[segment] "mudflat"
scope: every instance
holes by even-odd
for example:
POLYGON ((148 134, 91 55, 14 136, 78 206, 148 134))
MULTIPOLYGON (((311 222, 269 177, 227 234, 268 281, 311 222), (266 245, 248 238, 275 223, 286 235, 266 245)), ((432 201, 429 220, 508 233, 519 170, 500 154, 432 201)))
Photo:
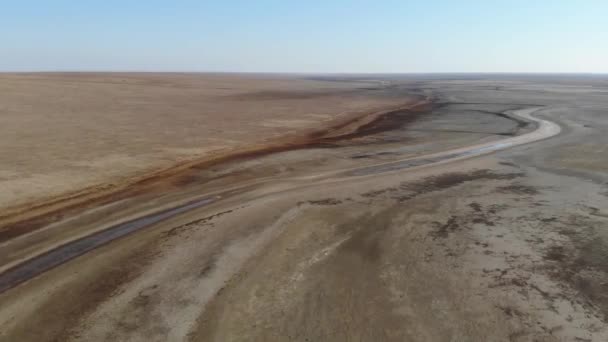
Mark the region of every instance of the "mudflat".
MULTIPOLYGON (((175 172, 162 173, 130 190, 67 209, 50 210, 38 220, 19 221, 0 230, 0 341, 425 341, 608 341, 608 252, 608 172, 608 78, 555 75, 325 75, 251 80, 255 83, 287 82, 312 84, 319 103, 332 97, 356 99, 363 96, 371 107, 351 115, 337 112, 317 127, 301 125, 290 135, 276 134, 260 145, 242 147, 212 162, 196 160, 175 172)), ((240 95, 245 107, 277 92, 240 95)))

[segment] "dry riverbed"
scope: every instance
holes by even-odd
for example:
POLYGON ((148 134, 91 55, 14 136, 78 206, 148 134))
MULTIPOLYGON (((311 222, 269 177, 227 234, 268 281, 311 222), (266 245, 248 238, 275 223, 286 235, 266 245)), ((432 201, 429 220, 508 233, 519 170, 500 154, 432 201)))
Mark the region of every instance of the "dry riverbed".
MULTIPOLYGON (((607 255, 608 183, 608 156, 605 151, 608 122, 608 83, 601 79, 538 78, 497 76, 492 79, 444 79, 403 77, 383 78, 386 88, 381 96, 432 99, 434 105, 380 116, 375 121, 354 123, 354 136, 343 130, 313 146, 243 158, 193 170, 158 191, 135 193, 116 202, 75 211, 54 223, 2 242, 2 266, 15 265, 40 252, 100 229, 204 196, 215 199, 210 204, 184 212, 100 247, 0 294, 0 339, 8 341, 350 341, 604 341, 608 339, 607 255), (392 167, 409 158, 427 159, 430 154, 524 137, 542 127, 513 113, 529 107, 534 116, 558 123, 562 133, 544 140, 448 162, 392 167)), ((371 79, 314 79, 319 83, 378 84, 379 77, 371 79)))

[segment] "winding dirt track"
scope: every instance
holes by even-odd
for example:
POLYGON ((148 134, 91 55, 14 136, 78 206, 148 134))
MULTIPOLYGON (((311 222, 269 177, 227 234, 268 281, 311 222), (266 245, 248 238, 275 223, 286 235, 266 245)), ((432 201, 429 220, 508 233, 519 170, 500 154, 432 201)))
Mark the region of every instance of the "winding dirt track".
MULTIPOLYGON (((0 293, 12 288, 49 270, 96 248, 132 233, 191 210, 205 206, 215 202, 224 196, 214 196, 206 195, 186 203, 132 220, 115 225, 109 228, 67 243, 21 263, 0 274, 0 293)), ((440 164, 482 155, 512 147, 545 139, 559 134, 561 130, 560 125, 531 115, 542 107, 533 107, 513 111, 512 114, 533 122, 537 124, 536 130, 525 134, 496 141, 427 155, 368 166, 345 170, 341 170, 314 177, 310 180, 334 177, 350 177, 365 176, 435 164, 440 164)))

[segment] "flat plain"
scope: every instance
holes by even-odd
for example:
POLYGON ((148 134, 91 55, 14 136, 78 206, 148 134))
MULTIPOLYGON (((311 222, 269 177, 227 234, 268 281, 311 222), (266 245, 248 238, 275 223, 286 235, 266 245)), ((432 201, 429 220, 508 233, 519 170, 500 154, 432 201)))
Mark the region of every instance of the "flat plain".
POLYGON ((608 78, 588 75, 267 75, 156 74, 17 74, 0 76, 2 112, 2 203, 6 214, 0 242, 0 340, 13 341, 604 341, 608 339, 608 236, 605 231, 608 215, 608 78))
POLYGON ((0 210, 15 209, 45 200, 49 202, 76 194, 80 197, 136 181, 162 169, 172 167, 181 162, 215 157, 254 145, 264 145, 269 140, 287 136, 296 132, 323 126, 326 122, 395 106, 406 101, 402 98, 378 95, 364 89, 378 85, 373 82, 324 82, 273 76, 170 74, 96 74, 92 73, 66 74, 0 74, 0 147, 0 210))

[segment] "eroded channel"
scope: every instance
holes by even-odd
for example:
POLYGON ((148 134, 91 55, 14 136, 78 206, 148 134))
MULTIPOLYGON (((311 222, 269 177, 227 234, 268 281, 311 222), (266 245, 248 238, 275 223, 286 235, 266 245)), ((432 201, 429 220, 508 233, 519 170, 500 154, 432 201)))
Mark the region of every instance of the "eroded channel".
MULTIPOLYGON (((178 206, 112 226, 106 229, 67 243, 30 259, 7 270, 0 275, 0 292, 3 292, 39 275, 53 268, 106 244, 130 234, 186 212, 206 206, 217 201, 218 197, 208 195, 178 206)), ((513 111, 512 114, 533 122, 537 123, 537 129, 528 133, 488 143, 433 154, 351 169, 338 174, 342 176, 365 176, 435 164, 491 153, 499 150, 548 138, 558 134, 561 130, 559 125, 546 120, 536 118, 530 115, 541 107, 534 107, 513 111)))

